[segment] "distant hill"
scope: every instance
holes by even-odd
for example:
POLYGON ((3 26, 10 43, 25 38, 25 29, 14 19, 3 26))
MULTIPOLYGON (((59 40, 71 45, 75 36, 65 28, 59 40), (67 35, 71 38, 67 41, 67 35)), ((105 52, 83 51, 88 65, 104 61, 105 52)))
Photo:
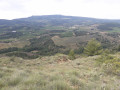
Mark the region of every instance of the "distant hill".
POLYGON ((55 20, 68 21, 66 20, 71 21, 73 21, 71 20, 78 22, 78 23, 83 22, 88 22, 86 21, 94 23, 98 22, 98 23, 102 22, 100 23, 107 22, 120 22, 120 20, 115 20, 105 19, 101 19, 93 18, 85 17, 71 16, 57 15, 44 15, 42 16, 32 16, 27 18, 17 19, 18 20, 30 21, 34 21, 38 22, 43 20, 50 21, 55 20))
POLYGON ((21 24, 25 24, 38 23, 54 25, 71 25, 80 24, 78 25, 83 24, 88 24, 103 23, 120 23, 120 20, 116 20, 102 19, 91 18, 85 17, 70 16, 58 15, 45 15, 41 16, 33 16, 26 18, 15 19, 11 20, 7 20, 1 19, 0 21, 0 25, 4 25, 8 24, 6 25, 21 24))

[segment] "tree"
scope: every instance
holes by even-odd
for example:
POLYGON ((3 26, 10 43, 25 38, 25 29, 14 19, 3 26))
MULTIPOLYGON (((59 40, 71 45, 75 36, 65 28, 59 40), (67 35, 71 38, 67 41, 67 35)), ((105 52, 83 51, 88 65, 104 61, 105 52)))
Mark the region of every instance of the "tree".
POLYGON ((90 56, 97 55, 99 55, 102 51, 101 43, 94 39, 93 39, 91 40, 90 40, 84 49, 84 53, 85 53, 90 56))
POLYGON ((75 60, 75 54, 73 50, 70 50, 69 53, 69 59, 73 60, 74 58, 75 60))

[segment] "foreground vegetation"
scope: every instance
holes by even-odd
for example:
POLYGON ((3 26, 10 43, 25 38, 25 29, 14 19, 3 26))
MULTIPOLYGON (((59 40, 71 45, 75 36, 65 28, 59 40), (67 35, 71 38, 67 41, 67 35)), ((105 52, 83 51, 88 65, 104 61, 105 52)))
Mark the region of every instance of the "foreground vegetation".
MULTIPOLYGON (((101 58, 100 54, 99 56, 92 56, 88 57, 82 56, 77 56, 77 59, 72 60, 71 61, 67 55, 59 54, 57 54, 53 56, 47 56, 40 58, 30 60, 28 59, 24 59, 16 57, 6 57, 4 56, 0 58, 0 90, 46 90, 119 90, 120 86, 119 82, 120 80, 118 70, 120 70, 119 66, 114 67, 116 68, 114 69, 110 69, 113 67, 106 67, 106 66, 108 62, 108 58, 105 58, 99 59, 101 58), (107 62, 102 62, 103 59, 107 62), (117 73, 113 73, 117 71, 117 73), (103 64, 105 63, 106 65, 103 64), (104 68, 102 67, 105 66, 104 68)), ((113 55, 118 58, 119 58, 119 53, 113 55)), ((110 63, 115 61, 113 59, 110 59, 110 63)), ((116 63, 116 59, 115 62, 114 64, 116 63)), ((119 64, 119 60, 118 63, 117 65, 119 64)))

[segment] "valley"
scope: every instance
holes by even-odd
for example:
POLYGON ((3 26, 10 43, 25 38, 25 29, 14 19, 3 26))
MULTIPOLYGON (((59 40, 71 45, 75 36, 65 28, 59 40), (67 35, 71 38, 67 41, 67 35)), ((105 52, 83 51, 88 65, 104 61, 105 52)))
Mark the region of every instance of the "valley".
POLYGON ((120 88, 120 47, 120 20, 97 19, 93 18, 81 17, 68 16, 58 15, 44 15, 42 16, 32 16, 27 18, 23 18, 10 20, 0 20, 0 90, 58 90, 119 90, 120 88))

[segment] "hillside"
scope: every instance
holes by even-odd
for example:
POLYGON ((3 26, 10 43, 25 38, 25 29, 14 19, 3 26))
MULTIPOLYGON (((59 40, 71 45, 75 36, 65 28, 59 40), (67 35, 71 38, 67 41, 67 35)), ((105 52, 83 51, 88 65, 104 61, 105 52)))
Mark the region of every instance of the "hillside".
POLYGON ((99 19, 83 17, 66 16, 60 15, 45 15, 43 16, 33 16, 26 18, 17 19, 11 20, 0 20, 0 90, 58 90, 120 90, 120 52, 120 20, 115 20, 99 19))
POLYGON ((94 38, 100 42, 102 43, 102 47, 105 49, 107 48, 115 51, 120 44, 120 25, 119 20, 115 20, 99 19, 83 17, 66 16, 60 15, 45 15, 43 16, 33 16, 26 18, 17 19, 11 20, 0 20, 0 54, 7 54, 7 56, 17 56, 25 58, 36 58, 40 56, 47 55, 53 55, 56 53, 68 53, 70 49, 78 50, 82 53, 84 47, 87 43, 87 42, 93 38, 94 38))
MULTIPOLYGON (((106 74, 108 73, 104 72, 104 68, 96 64, 96 59, 100 56, 84 57, 79 57, 76 59, 72 61, 68 59, 68 56, 61 54, 57 54, 53 56, 48 56, 31 60, 14 57, 8 58, 10 57, 1 57, 0 60, 0 78, 1 76, 0 83, 0 89, 3 90, 26 90, 119 90, 120 88, 120 81, 119 76, 118 76, 111 74, 106 74)), ((114 55, 118 55, 120 54, 116 54, 114 55)))

